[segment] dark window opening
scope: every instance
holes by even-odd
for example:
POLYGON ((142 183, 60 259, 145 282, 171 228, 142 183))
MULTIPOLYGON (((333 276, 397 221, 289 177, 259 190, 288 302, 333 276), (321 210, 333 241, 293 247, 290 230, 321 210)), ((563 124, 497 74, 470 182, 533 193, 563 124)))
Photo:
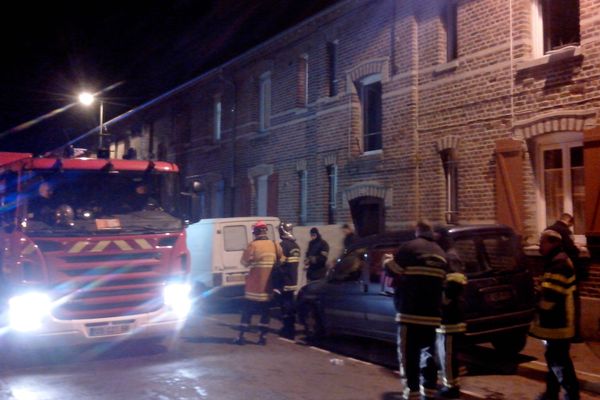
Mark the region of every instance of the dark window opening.
POLYGON ((327 58, 328 62, 329 84, 329 96, 332 97, 338 95, 338 89, 337 87, 338 81, 336 73, 337 65, 337 51, 338 45, 337 41, 327 43, 327 58))
POLYGON ((382 87, 381 82, 377 81, 369 84, 361 85, 360 95, 362 103, 363 121, 363 147, 365 152, 382 149, 382 87))
POLYGON ((542 0, 542 10, 544 33, 544 52, 553 50, 570 45, 576 45, 580 43, 580 29, 579 0, 542 0))

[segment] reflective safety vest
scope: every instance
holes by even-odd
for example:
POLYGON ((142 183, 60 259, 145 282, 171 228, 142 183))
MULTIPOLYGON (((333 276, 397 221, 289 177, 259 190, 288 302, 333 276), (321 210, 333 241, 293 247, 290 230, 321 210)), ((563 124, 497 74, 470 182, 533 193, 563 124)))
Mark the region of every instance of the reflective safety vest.
POLYGON ((537 312, 530 331, 532 335, 541 339, 569 339, 573 337, 575 332, 574 325, 574 304, 573 293, 576 288, 576 279, 573 264, 565 252, 557 252, 548 262, 540 282, 541 294, 537 307, 537 312))

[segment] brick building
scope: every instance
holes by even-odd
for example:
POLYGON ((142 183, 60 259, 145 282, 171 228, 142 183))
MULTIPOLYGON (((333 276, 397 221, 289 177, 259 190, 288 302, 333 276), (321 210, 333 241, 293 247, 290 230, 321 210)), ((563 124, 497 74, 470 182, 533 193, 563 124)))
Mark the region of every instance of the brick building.
MULTIPOLYGON (((360 233, 409 225, 423 216, 435 222, 483 223, 498 222, 509 224, 522 234, 526 244, 535 244, 540 231, 564 211, 574 213, 576 240, 587 243, 594 257, 600 232, 600 130, 597 123, 600 98, 600 0, 404 0, 341 0, 330 8, 224 64, 107 123, 115 141, 112 151, 118 157, 133 146, 139 157, 151 157, 178 162, 188 183, 198 179, 204 185, 200 197, 204 216, 275 215, 300 225, 332 224, 353 221, 360 233)), ((594 267, 585 288, 586 335, 598 335, 600 291, 600 268, 594 267)))

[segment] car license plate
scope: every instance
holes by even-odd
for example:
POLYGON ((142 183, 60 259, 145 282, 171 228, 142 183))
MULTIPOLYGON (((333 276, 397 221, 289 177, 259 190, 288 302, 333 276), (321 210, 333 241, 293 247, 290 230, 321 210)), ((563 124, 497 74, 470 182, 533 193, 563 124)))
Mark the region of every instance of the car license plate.
POLYGON ((92 337, 97 337, 117 335, 127 333, 130 331, 130 324, 116 324, 114 325, 109 325, 97 326, 89 327, 89 335, 92 337))
POLYGON ((244 282, 245 280, 245 275, 241 274, 237 274, 239 275, 227 275, 226 278, 226 282, 230 283, 237 282, 244 282))
POLYGON ((500 291, 489 292, 491 293, 486 293, 485 298, 486 296, 486 301, 491 302, 504 302, 512 299, 513 295, 512 291, 508 290, 498 290, 500 291))

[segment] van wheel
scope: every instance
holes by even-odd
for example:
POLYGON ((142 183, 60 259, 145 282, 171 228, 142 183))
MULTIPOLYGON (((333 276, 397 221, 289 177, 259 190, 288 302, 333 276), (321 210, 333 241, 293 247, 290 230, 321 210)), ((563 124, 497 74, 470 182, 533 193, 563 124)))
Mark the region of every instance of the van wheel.
POLYGON ((324 330, 321 318, 317 309, 316 305, 311 304, 306 306, 303 318, 303 322, 305 333, 306 339, 310 341, 314 341, 319 339, 324 336, 324 330))
POLYGON ((527 332, 516 332, 500 335, 491 341, 494 348, 499 352, 504 353, 508 355, 516 355, 522 351, 526 344, 527 340, 527 332))

